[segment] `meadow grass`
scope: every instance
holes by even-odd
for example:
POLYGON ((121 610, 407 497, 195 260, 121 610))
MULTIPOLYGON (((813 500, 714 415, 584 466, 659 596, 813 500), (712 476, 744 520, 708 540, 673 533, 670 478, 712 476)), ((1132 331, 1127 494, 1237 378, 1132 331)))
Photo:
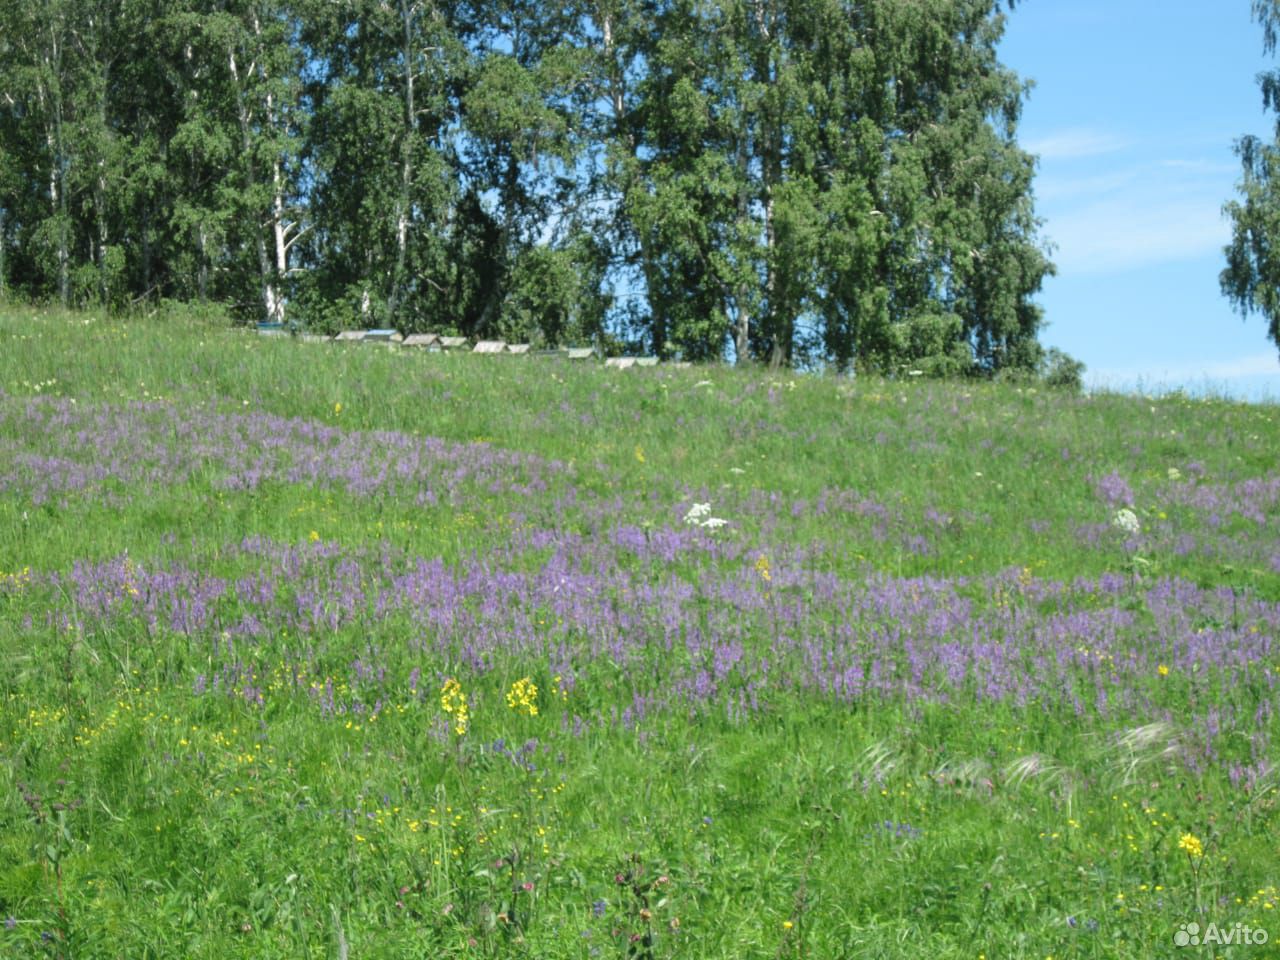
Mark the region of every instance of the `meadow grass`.
POLYGON ((613 370, 544 358, 456 356, 259 338, 190 309, 130 320, 6 307, 0 325, 0 954, 27 957, 1041 957, 1268 956, 1251 930, 1280 941, 1276 747, 1280 651, 1280 409, 1210 398, 1074 395, 1026 386, 839 378, 720 368, 613 370), (1231 945, 1174 946, 1191 922, 1235 932, 1231 945))

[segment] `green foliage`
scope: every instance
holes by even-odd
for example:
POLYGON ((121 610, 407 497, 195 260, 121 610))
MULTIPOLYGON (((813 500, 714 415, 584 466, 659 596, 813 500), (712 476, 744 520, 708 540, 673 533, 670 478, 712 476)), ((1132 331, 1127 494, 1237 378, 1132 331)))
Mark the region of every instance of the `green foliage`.
POLYGON ((119 308, 148 299, 217 300, 243 320, 266 319, 317 329, 380 325, 562 343, 608 335, 660 355, 862 369, 926 368, 940 375, 1037 369, 1040 312, 1033 299, 1050 270, 1031 203, 1032 159, 1017 146, 1016 126, 1025 87, 995 56, 1006 16, 997 0, 881 0, 642 2, 549 6, 524 0, 243 0, 211 6, 184 0, 52 0, 41 7, 5 0, 0 7, 6 56, 0 70, 0 287, 17 285, 22 296, 119 308), (920 318, 958 317, 942 326, 920 318))
MULTIPOLYGON (((1245 318, 1256 310, 1267 320, 1269 337, 1280 348, 1280 264, 1274 252, 1280 233, 1280 129, 1278 125, 1276 137, 1269 143, 1253 136, 1242 137, 1236 144, 1236 152, 1242 163, 1243 173, 1239 186, 1240 198, 1226 203, 1224 210, 1233 225, 1231 241, 1224 251, 1227 264, 1220 277, 1222 291, 1245 318)), ((1273 0, 1253 0, 1251 11, 1263 30, 1264 48, 1267 53, 1275 53, 1280 22, 1280 5, 1273 0)), ((1280 113, 1280 70, 1260 74, 1259 80, 1265 109, 1280 113)))
POLYGON ((1275 189, 1280 180, 1280 148, 1246 136, 1236 146, 1244 167, 1244 175, 1240 184, 1241 199, 1228 202, 1224 208, 1233 225, 1231 242, 1225 249, 1227 265, 1219 277, 1223 292, 1244 317, 1257 311, 1267 320, 1269 337, 1280 346, 1280 297, 1276 293, 1280 279, 1280 266, 1273 253, 1275 239, 1280 232, 1280 196, 1275 189))
POLYGON ((1047 386, 1078 392, 1083 389, 1083 376, 1086 365, 1057 348, 1050 348, 1045 352, 1040 371, 1041 377, 1047 386))
POLYGON ((601 317, 581 310, 591 302, 581 289, 590 276, 589 265, 581 263, 571 250, 556 249, 545 246, 533 246, 524 251, 512 267, 509 289, 499 324, 499 332, 507 342, 535 342, 549 344, 589 342, 602 327, 601 317))
POLYGON ((918 364, 918 371, 931 376, 953 376, 967 372, 972 367, 972 358, 962 337, 963 320, 958 315, 925 312, 891 324, 888 331, 886 352, 880 357, 869 358, 868 369, 874 369, 873 363, 886 373, 901 372, 907 365, 918 364))

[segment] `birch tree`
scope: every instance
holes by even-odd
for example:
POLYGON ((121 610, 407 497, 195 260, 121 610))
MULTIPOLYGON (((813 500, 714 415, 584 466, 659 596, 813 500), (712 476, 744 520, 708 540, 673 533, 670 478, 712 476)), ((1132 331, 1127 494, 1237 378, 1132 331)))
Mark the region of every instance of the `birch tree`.
POLYGON ((22 173, 29 202, 23 212, 30 220, 22 238, 31 246, 31 263, 49 283, 64 308, 71 300, 72 230, 67 179, 73 162, 68 127, 67 89, 71 84, 72 61, 68 49, 73 4, 67 0, 54 0, 36 7, 18 0, 4 0, 0 8, 0 23, 8 56, 4 74, 5 88, 0 95, 10 119, 9 128, 22 137, 22 173))
MULTIPOLYGON (((266 0, 240 0, 207 12, 185 10, 171 17, 171 37, 180 38, 183 109, 182 135, 185 145, 196 143, 216 159, 233 147, 213 191, 217 214, 214 228, 226 230, 227 266, 240 277, 252 277, 256 310, 242 296, 239 306, 268 322, 285 322, 294 246, 307 229, 298 189, 300 140, 306 120, 299 103, 302 64, 296 47, 288 41, 294 25, 287 6, 266 0)), ((212 257, 209 232, 195 224, 202 270, 212 257)))
POLYGON ((383 320, 411 330, 446 299, 454 268, 444 252, 457 185, 449 133, 456 124, 459 74, 466 55, 454 35, 451 10, 430 0, 346 0, 308 6, 303 37, 311 66, 306 95, 314 116, 307 154, 316 180, 312 195, 317 233, 312 249, 316 266, 315 289, 320 296, 351 301, 364 323, 383 320))
MULTIPOLYGON (((1269 338, 1280 348, 1280 259, 1274 252, 1280 237, 1280 120, 1269 140, 1250 135, 1237 140, 1236 148, 1243 170, 1238 186, 1239 197, 1227 203, 1223 208, 1232 225, 1232 240, 1225 249, 1226 266, 1220 276, 1221 289, 1244 318, 1257 311, 1267 321, 1269 338)), ((1252 14, 1262 29, 1264 51, 1270 55, 1275 53, 1280 32, 1280 3, 1275 0, 1253 0, 1252 14)), ((1264 109, 1280 116, 1280 69, 1262 73, 1259 78, 1264 109)))

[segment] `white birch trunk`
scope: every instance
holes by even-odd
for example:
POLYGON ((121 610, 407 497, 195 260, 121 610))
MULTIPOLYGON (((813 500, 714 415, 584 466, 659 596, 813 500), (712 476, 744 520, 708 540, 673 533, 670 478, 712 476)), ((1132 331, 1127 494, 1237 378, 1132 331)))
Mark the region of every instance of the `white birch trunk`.
POLYGON ((413 139, 416 126, 416 111, 414 77, 413 22, 416 5, 401 0, 400 7, 402 30, 402 54, 405 108, 401 163, 401 178, 400 191, 395 208, 397 253, 389 300, 393 319, 398 312, 405 279, 413 172, 413 139))
MULTIPOLYGON (((67 213, 67 201, 64 178, 66 157, 62 125, 62 107, 60 93, 46 88, 43 80, 37 87, 37 95, 45 122, 46 141, 50 156, 49 189, 51 216, 57 221, 56 240, 57 281, 61 306, 68 307, 70 300, 69 266, 70 258, 67 213)), ((61 83, 61 51, 59 40, 51 22, 48 48, 45 55, 45 68, 56 84, 61 83)))
POLYGON ((0 206, 0 304, 3 304, 7 297, 7 288, 5 228, 6 226, 6 212, 3 206, 0 206))
MULTIPOLYGON (((284 193, 284 180, 281 159, 277 153, 272 159, 272 173, 271 230, 274 247, 274 258, 273 271, 266 287, 264 299, 267 309, 267 318, 270 322, 283 323, 285 318, 285 305, 279 285, 288 274, 289 246, 284 193)), ((268 130, 275 130, 277 121, 274 97, 268 90, 265 97, 265 118, 268 130)), ((255 37, 261 37, 261 25, 256 15, 251 19, 255 37)), ((263 80, 267 79, 264 66, 259 71, 263 80)))
MULTIPOLYGON (((280 289, 281 278, 287 274, 289 243, 285 211, 282 163, 279 157, 274 157, 271 166, 272 200, 267 214, 273 244, 269 250, 262 226, 255 229, 255 242, 259 264, 261 293, 264 319, 270 322, 283 323, 285 315, 285 305, 280 289)), ((251 64, 242 72, 232 49, 229 53, 229 66, 236 91, 238 116, 243 150, 246 156, 250 156, 252 149, 252 113, 246 101, 245 84, 256 68, 251 64)), ((265 99, 265 119, 268 129, 273 128, 276 121, 274 99, 269 92, 265 99)), ((261 31, 259 20, 253 17, 252 26, 255 37, 260 37, 261 31)), ((257 178, 250 161, 249 180, 251 187, 257 178)), ((265 71, 258 67, 260 74, 265 78, 265 71)))
POLYGON ((99 296, 104 304, 108 303, 110 293, 108 273, 107 252, 109 241, 109 230, 105 207, 107 192, 107 186, 105 172, 105 160, 99 160, 99 175, 95 181, 94 202, 97 230, 97 262, 99 277, 99 296))
POLYGON ((197 278, 199 297, 202 302, 208 299, 208 238, 205 225, 202 221, 197 228, 197 241, 199 260, 197 278))

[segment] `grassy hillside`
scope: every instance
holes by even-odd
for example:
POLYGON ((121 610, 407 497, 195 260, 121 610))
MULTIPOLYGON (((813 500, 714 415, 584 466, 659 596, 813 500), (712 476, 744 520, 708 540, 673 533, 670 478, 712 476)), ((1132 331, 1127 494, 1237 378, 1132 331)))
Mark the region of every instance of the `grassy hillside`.
POLYGON ((1280 934, 1276 749, 1280 671, 1280 409, 1213 400, 1067 395, 1024 387, 852 380, 701 368, 616 371, 541 358, 455 356, 261 339, 190 315, 129 322, 10 309, 0 316, 0 912, 0 953, 57 957, 1147 957, 1167 955, 1187 923, 1280 934))

